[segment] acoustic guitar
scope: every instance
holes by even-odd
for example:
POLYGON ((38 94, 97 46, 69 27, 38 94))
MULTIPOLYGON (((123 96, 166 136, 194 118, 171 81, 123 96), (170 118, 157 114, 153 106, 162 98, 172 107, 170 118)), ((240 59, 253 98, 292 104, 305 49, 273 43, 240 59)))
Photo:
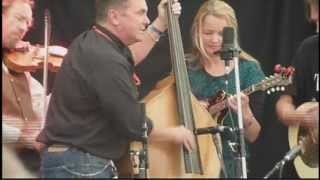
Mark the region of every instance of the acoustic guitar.
MULTIPOLYGON (((288 132, 289 145, 291 149, 292 148, 298 145, 302 146, 302 151, 300 155, 295 158, 294 163, 297 172, 300 178, 319 178, 319 130, 318 125, 312 129, 308 129, 300 127, 298 123, 297 125, 290 126, 288 132)), ((307 102, 297 107, 297 111, 303 112, 310 111, 315 114, 316 121, 319 122, 319 102, 307 102)))

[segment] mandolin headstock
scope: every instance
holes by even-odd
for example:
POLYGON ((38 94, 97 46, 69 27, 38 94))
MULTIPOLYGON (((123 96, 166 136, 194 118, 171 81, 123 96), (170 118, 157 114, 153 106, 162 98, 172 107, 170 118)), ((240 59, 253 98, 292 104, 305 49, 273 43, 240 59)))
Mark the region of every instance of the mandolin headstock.
POLYGON ((269 94, 280 91, 284 91, 286 86, 287 86, 292 83, 292 78, 294 74, 295 70, 294 68, 290 66, 286 68, 281 66, 280 64, 277 64, 274 69, 275 73, 272 75, 271 75, 261 82, 259 85, 260 90, 265 91, 267 90, 267 94, 269 94))

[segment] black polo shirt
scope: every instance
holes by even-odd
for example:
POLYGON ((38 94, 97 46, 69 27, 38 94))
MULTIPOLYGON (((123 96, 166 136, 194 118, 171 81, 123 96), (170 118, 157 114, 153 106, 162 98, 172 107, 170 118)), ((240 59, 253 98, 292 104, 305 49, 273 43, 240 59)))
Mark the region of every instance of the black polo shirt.
POLYGON ((319 34, 306 38, 301 44, 293 60, 292 64, 296 71, 295 72, 292 86, 289 87, 286 93, 294 96, 296 105, 298 106, 305 102, 312 101, 312 100, 319 101, 319 34))
POLYGON ((50 102, 48 109, 46 123, 44 128, 38 137, 38 141, 42 142, 49 145, 60 143, 74 146, 97 156, 109 159, 116 160, 126 153, 128 149, 129 142, 133 140, 143 140, 143 124, 147 120, 148 128, 148 133, 150 133, 152 128, 152 124, 145 114, 145 106, 138 101, 138 93, 132 77, 134 72, 134 65, 130 50, 117 38, 101 26, 96 26, 103 34, 99 33, 94 29, 84 32, 75 39, 71 45, 65 58, 61 68, 56 77, 50 102))

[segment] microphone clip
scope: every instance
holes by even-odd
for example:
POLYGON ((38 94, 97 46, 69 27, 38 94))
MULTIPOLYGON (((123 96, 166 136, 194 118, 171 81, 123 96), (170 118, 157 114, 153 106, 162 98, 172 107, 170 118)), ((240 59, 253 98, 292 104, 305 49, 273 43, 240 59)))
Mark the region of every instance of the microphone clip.
POLYGON ((233 128, 225 126, 216 126, 218 127, 213 127, 199 128, 195 129, 194 132, 195 135, 213 134, 228 132, 233 132, 234 130, 233 128))
POLYGON ((239 56, 241 52, 241 51, 235 48, 225 48, 227 49, 222 48, 220 52, 220 55, 221 59, 225 61, 226 62, 226 66, 230 65, 229 64, 229 62, 231 59, 232 61, 234 57, 239 57, 239 56))

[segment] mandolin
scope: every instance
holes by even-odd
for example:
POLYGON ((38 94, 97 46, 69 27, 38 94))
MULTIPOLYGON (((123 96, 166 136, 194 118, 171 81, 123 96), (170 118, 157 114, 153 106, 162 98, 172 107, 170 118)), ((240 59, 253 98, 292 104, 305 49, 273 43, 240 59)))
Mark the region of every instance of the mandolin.
MULTIPOLYGON (((275 66, 275 71, 274 75, 267 77, 259 83, 251 86, 247 88, 242 91, 240 91, 246 95, 249 95, 255 92, 260 91, 266 91, 267 89, 267 94, 270 94, 277 91, 284 91, 286 86, 292 83, 292 77, 294 73, 294 68, 292 67, 284 68, 279 65, 275 66)), ((221 125, 223 122, 223 120, 227 113, 227 98, 231 95, 227 95, 223 90, 221 90, 212 98, 208 101, 209 105, 208 107, 208 111, 217 119, 217 123, 221 125)))

